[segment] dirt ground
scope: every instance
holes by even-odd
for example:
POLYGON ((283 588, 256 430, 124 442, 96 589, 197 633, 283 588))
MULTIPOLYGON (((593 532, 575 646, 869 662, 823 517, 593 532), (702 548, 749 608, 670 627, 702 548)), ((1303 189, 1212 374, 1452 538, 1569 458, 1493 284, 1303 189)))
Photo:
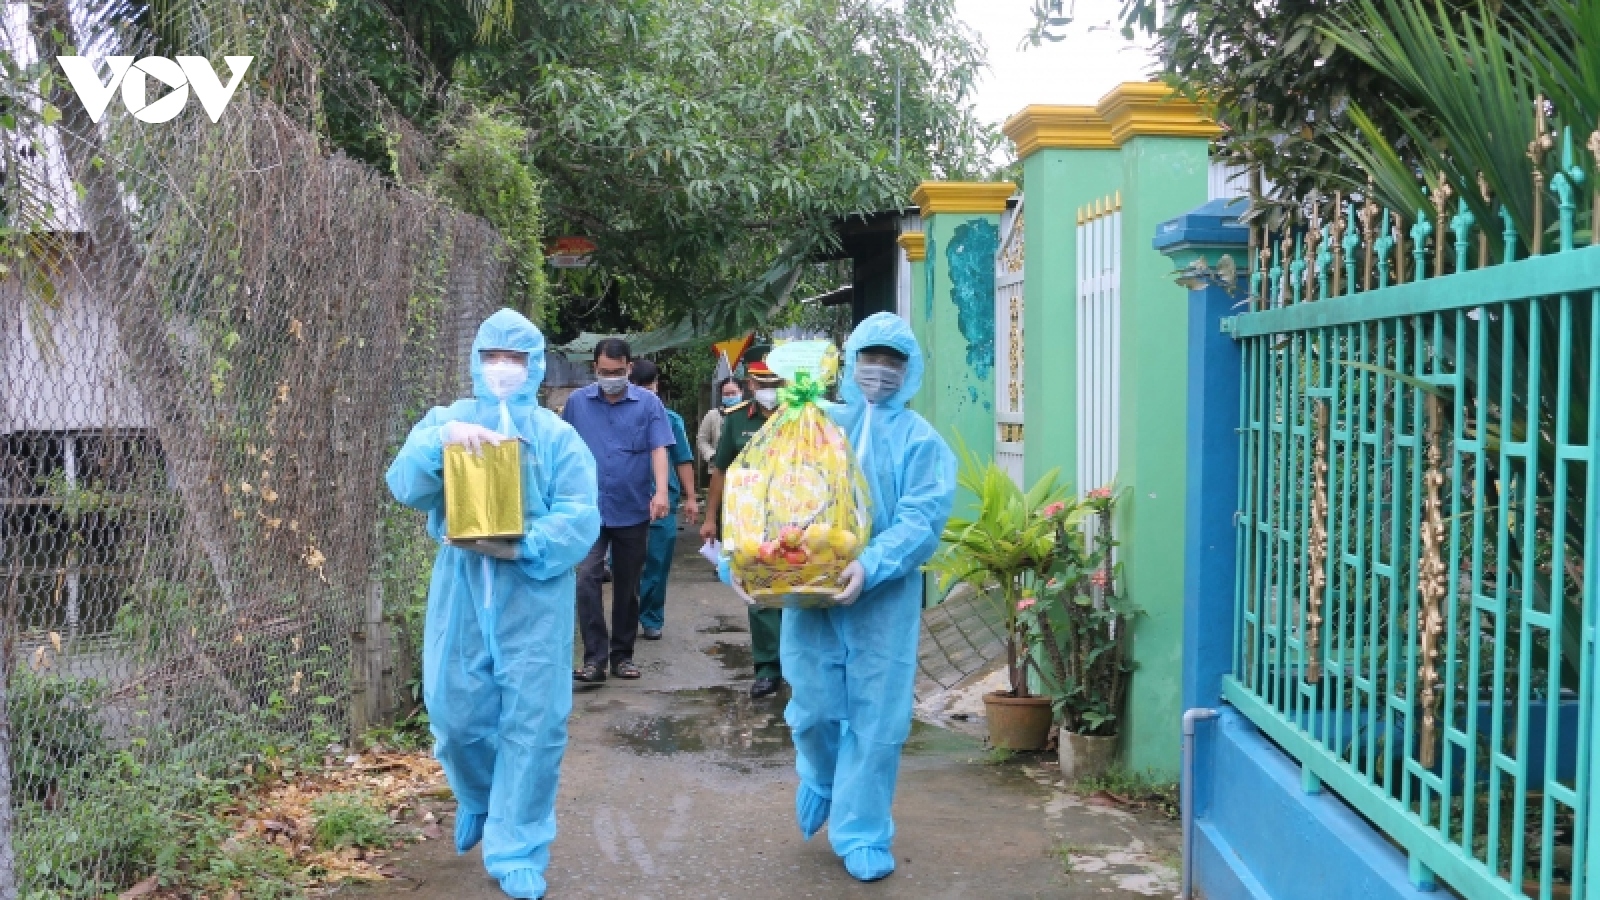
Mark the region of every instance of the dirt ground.
MULTIPOLYGON (((1178 825, 1161 817, 1087 802, 1064 790, 1052 760, 1033 755, 995 763, 977 738, 918 721, 907 747, 895 805, 897 873, 879 884, 860 885, 846 874, 822 834, 805 843, 794 824, 793 752, 782 717, 783 699, 749 700, 750 652, 743 605, 693 552, 698 542, 685 530, 679 546, 662 642, 640 642, 636 660, 645 673, 640 682, 617 682, 577 695, 559 800, 559 831, 548 876, 551 900, 698 898, 984 898, 988 900, 1177 895, 1178 825)), ((347 886, 338 894, 370 900, 492 900, 503 896, 484 872, 477 852, 458 857, 450 844, 450 804, 440 801, 438 838, 395 852, 385 869, 399 876, 383 883, 347 886)))

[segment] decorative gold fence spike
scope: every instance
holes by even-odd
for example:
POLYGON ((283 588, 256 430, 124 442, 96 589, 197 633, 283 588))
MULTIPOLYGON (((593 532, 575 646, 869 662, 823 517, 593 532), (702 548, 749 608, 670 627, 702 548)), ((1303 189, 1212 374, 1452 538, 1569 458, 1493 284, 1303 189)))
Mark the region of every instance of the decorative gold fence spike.
POLYGON ((1374 199, 1375 184, 1369 179, 1366 198, 1359 214, 1361 220, 1363 241, 1365 249, 1364 255, 1362 292, 1370 291, 1374 272, 1374 255, 1380 211, 1374 199))
POLYGON ((1533 230, 1529 238, 1531 255, 1540 255, 1542 247, 1543 218, 1543 197, 1546 180, 1543 170, 1544 158, 1554 146, 1554 135, 1548 130, 1545 111, 1546 99, 1541 93, 1535 100, 1536 127, 1534 139, 1528 145, 1527 156, 1533 163, 1534 194, 1533 199, 1533 230))
POLYGON ((1393 284, 1404 284, 1410 280, 1406 264, 1408 258, 1407 237, 1402 216, 1397 212, 1391 212, 1391 231, 1394 242, 1394 270, 1395 278, 1393 284))
MULTIPOLYGON (((1478 267, 1483 268, 1489 264, 1489 251, 1488 222, 1479 222, 1478 248, 1479 252, 1478 267)), ((1478 185, 1485 207, 1489 209, 1492 193, 1484 173, 1478 172, 1477 177, 1478 185)), ((1596 235, 1600 235, 1599 230, 1596 235)))
POLYGON ((1336 298, 1342 295, 1342 280, 1344 261, 1343 239, 1346 231, 1347 223, 1341 192, 1335 192, 1331 236, 1332 244, 1332 280, 1331 295, 1336 298))
POLYGON ((1446 529, 1441 510, 1441 493, 1446 480, 1442 463, 1443 401, 1436 395, 1429 394, 1427 401, 1428 420, 1423 520, 1420 531, 1422 551, 1418 566, 1418 592, 1421 600, 1418 625, 1419 650, 1421 657, 1419 702, 1422 723, 1418 761, 1425 768, 1432 768, 1437 760, 1439 687, 1441 679, 1438 665, 1444 628, 1442 603, 1448 589, 1448 580, 1443 556, 1446 539, 1446 529))
POLYGON ((1265 223, 1261 227, 1261 240, 1259 254, 1259 270, 1261 274, 1260 308, 1265 309, 1269 307, 1273 288, 1270 271, 1271 267, 1272 245, 1270 233, 1267 227, 1265 223))
POLYGON ((1304 239, 1304 248, 1306 263, 1302 275, 1304 282, 1304 296, 1309 302, 1323 299, 1316 294, 1316 258, 1321 239, 1321 218, 1320 193, 1313 191, 1310 198, 1310 215, 1307 225, 1307 232, 1304 239))
POLYGON ((1438 177, 1438 185, 1434 192, 1433 201, 1436 217, 1436 229, 1434 237, 1434 277, 1443 276, 1445 265, 1445 240, 1450 220, 1449 203, 1455 193, 1441 172, 1438 177))
POLYGON ((1313 481, 1309 514, 1310 522, 1307 537, 1307 564, 1308 596, 1305 639, 1307 660, 1303 677, 1308 684, 1319 683, 1322 678, 1321 647, 1321 630, 1326 587, 1325 565, 1329 551, 1329 535, 1325 524, 1328 514, 1327 489, 1327 448, 1328 402, 1317 400, 1315 404, 1315 439, 1313 449, 1312 472, 1313 481))

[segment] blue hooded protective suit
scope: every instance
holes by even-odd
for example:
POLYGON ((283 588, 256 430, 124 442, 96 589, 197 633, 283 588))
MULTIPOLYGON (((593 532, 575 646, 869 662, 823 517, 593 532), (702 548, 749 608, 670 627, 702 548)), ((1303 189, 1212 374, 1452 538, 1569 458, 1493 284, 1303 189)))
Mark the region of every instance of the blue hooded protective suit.
POLYGON ((556 830, 554 802, 572 702, 571 669, 575 606, 575 567, 593 545, 599 530, 595 463, 586 445, 569 425, 536 402, 544 371, 545 338, 531 322, 511 310, 500 310, 483 322, 472 348, 471 369, 475 397, 431 410, 412 430, 386 476, 397 501, 428 513, 428 532, 437 540, 444 540, 443 455, 445 425, 458 419, 503 432, 502 403, 489 391, 481 370, 480 350, 513 349, 529 354, 529 378, 503 405, 522 444, 522 473, 526 531, 514 560, 503 561, 450 545, 441 546, 433 567, 424 636, 423 688, 437 755, 458 800, 457 845, 464 852, 482 836, 486 869, 515 896, 539 896, 556 830))
POLYGON ((781 643, 783 672, 794 690, 785 714, 796 746, 801 787, 796 809, 807 838, 828 818, 831 845, 855 877, 871 880, 893 869, 887 853, 894 833, 891 810, 902 746, 909 735, 923 589, 920 568, 936 551, 956 490, 956 459, 944 440, 924 418, 904 407, 920 386, 925 361, 909 326, 895 315, 880 312, 860 323, 846 343, 840 403, 827 410, 848 436, 871 491, 873 534, 859 559, 865 573, 865 589, 853 605, 826 609, 785 609, 781 643), (863 347, 890 346, 909 357, 903 387, 892 398, 871 408, 854 382, 856 356, 863 347), (880 857, 885 868, 863 872, 857 860, 880 857))

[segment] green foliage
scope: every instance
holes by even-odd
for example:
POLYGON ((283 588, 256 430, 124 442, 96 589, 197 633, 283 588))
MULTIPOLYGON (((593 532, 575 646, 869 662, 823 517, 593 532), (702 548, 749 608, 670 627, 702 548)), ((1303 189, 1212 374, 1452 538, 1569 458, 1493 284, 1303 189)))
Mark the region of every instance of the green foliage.
POLYGON ((516 288, 511 298, 533 322, 545 322, 547 289, 542 246, 542 207, 539 181, 524 152, 530 134, 514 119, 491 112, 482 111, 471 114, 464 123, 451 130, 451 141, 434 176, 440 193, 465 211, 482 216, 493 224, 507 244, 516 288))
POLYGON ((1110 795, 1123 807, 1156 811, 1171 820, 1176 820, 1180 813, 1179 783, 1145 773, 1133 772, 1116 766, 1101 776, 1080 779, 1072 784, 1070 789, 1075 793, 1087 796, 1102 792, 1110 795))
POLYGON ((200 741, 182 746, 167 742, 156 745, 141 737, 128 749, 101 748, 74 759, 58 776, 52 796, 44 801, 24 800, 17 808, 16 848, 23 895, 33 900, 104 897, 153 874, 165 885, 192 889, 202 895, 220 896, 237 889, 242 896, 270 900, 298 896, 303 876, 279 850, 232 841, 232 828, 224 816, 255 780, 244 772, 244 761, 254 757, 305 761, 309 748, 275 748, 258 731, 222 722, 200 741), (212 760, 237 759, 237 765, 219 767, 212 760))
POLYGON ((314 818, 313 832, 317 847, 326 850, 350 848, 374 849, 386 847, 392 843, 390 828, 391 822, 379 803, 370 795, 363 793, 329 793, 313 801, 312 810, 314 818))
POLYGON ((1023 602, 1027 607, 1019 615, 1027 665, 1036 674, 1063 730, 1088 735, 1116 735, 1129 677, 1130 624, 1138 611, 1119 593, 1121 565, 1113 559, 1115 494, 1105 486, 1090 492, 1084 499, 1068 501, 1074 511, 1092 516, 1091 537, 1070 533, 1058 543, 1048 576, 1023 602))
MULTIPOLYGON (((352 0, 335 5, 327 32, 346 42, 344 72, 329 85, 365 84, 417 128, 431 131, 447 106, 481 104, 526 130, 525 164, 544 179, 548 233, 588 235, 600 245, 594 270, 561 272, 552 284, 556 307, 573 306, 566 330, 581 330, 621 309, 637 310, 638 323, 653 326, 693 316, 728 329, 760 324, 785 293, 794 267, 831 236, 830 220, 846 212, 897 208, 924 177, 972 177, 985 171, 999 136, 972 114, 971 91, 984 62, 981 42, 955 15, 954 0, 914 0, 892 5, 873 0, 570 0, 352 0)), ((330 90, 329 129, 336 144, 388 170, 395 128, 370 111, 360 89, 330 90), (336 99, 353 114, 336 116, 336 99)))
POLYGON ((1058 472, 1052 469, 1024 493, 992 459, 985 464, 963 444, 957 447, 961 462, 958 485, 975 496, 976 518, 950 517, 943 532, 941 548, 925 568, 938 576, 940 591, 947 591, 956 583, 967 583, 997 605, 1005 620, 1010 686, 1016 696, 1029 696, 1026 675, 1019 652, 1019 603, 1047 581, 1060 544, 1081 539, 1082 514, 1068 507, 1069 489, 1058 483, 1058 472))
POLYGON ((104 729, 94 709, 104 693, 104 686, 97 681, 34 673, 25 666, 20 666, 13 672, 8 691, 8 708, 13 730, 12 776, 21 796, 41 803, 58 790, 62 781, 74 767, 103 755, 106 748, 104 729))
MULTIPOLYGON (((1272 219, 1276 220, 1314 189, 1328 192, 1365 178, 1340 142, 1362 132, 1352 112, 1361 109, 1375 132, 1384 135, 1408 162, 1418 163, 1431 142, 1417 139, 1419 127, 1425 135, 1430 125, 1418 108, 1424 98, 1392 70, 1381 69, 1336 37, 1337 23, 1360 5, 1352 0, 1273 0, 1263 3, 1219 3, 1206 0, 1174 0, 1158 16, 1158 0, 1124 0, 1123 13, 1129 29, 1141 28, 1157 36, 1165 76, 1175 85, 1214 104, 1226 132, 1217 142, 1219 154, 1230 163, 1260 168, 1273 187, 1272 219)), ((1426 5, 1445 18, 1484 11, 1502 34, 1517 30, 1520 18, 1541 19, 1553 5, 1549 0, 1499 0, 1485 5, 1478 0, 1428 0, 1426 5)))

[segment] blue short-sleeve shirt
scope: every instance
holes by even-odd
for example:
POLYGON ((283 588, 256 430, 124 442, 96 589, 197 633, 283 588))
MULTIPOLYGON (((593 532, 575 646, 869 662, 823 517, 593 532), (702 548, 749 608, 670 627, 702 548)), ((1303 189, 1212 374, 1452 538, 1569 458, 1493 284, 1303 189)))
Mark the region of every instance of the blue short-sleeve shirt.
POLYGON ((654 449, 673 446, 676 441, 664 407, 655 394, 630 384, 621 399, 614 403, 606 401, 597 383, 570 394, 562 416, 578 432, 595 458, 597 466, 599 505, 603 524, 608 527, 628 527, 650 521, 649 505, 655 489, 650 460, 654 449))

